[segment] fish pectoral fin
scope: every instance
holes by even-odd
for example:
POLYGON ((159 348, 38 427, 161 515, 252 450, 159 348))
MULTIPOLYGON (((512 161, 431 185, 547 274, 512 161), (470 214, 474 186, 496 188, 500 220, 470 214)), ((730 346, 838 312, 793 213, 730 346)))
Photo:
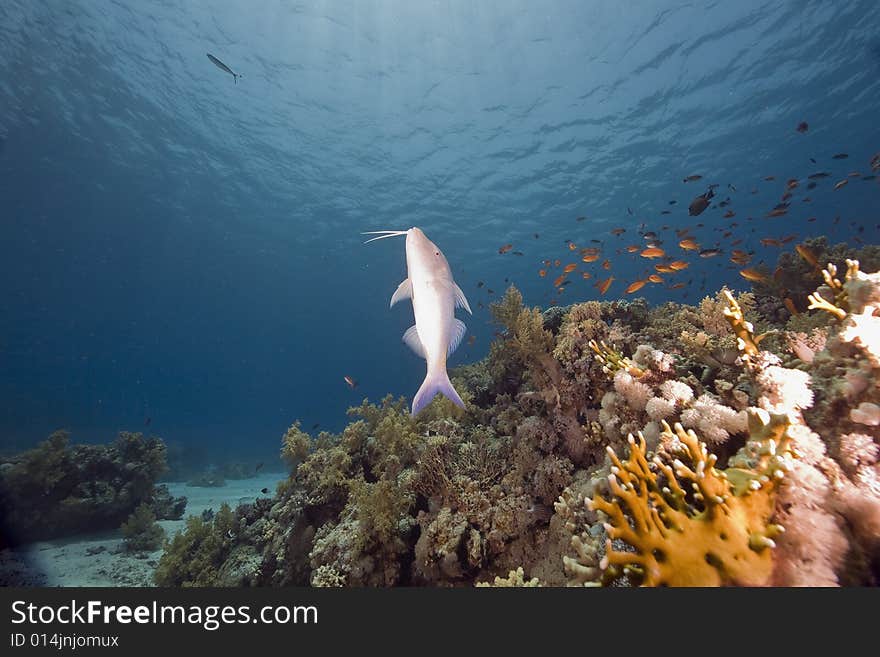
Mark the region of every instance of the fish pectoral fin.
POLYGON ((416 325, 414 325, 407 329, 403 335, 403 340, 405 344, 410 347, 415 354, 424 359, 426 359, 425 350, 418 333, 416 325))
POLYGON ((470 315, 472 312, 465 295, 458 285, 453 282, 453 287, 455 295, 455 299, 456 307, 460 307, 465 309, 470 315))
POLYGON ((409 278, 408 278, 401 282, 392 296, 390 303, 390 307, 392 307, 399 301, 411 298, 412 296, 412 284, 409 278))
POLYGON ((447 356, 451 355, 460 344, 466 332, 466 325, 460 320, 454 318, 451 330, 450 340, 447 352, 447 356))

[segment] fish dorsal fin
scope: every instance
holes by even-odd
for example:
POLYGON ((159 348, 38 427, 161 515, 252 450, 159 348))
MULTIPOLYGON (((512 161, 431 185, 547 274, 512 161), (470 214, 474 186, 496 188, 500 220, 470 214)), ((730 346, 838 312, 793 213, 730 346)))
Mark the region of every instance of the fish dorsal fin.
POLYGON ((456 307, 460 307, 465 309, 470 315, 472 312, 464 293, 457 284, 453 282, 453 288, 455 295, 455 299, 456 307))
POLYGON ((460 344, 466 332, 466 325, 460 320, 454 318, 451 328, 450 342, 448 347, 447 356, 451 355, 460 344))
POLYGON ((390 303, 390 307, 392 307, 399 301, 411 298, 412 296, 412 285, 410 279, 408 278, 401 282, 392 296, 390 303))
POLYGON ((418 333, 416 325, 414 325, 407 329, 403 335, 403 340, 412 350, 415 354, 424 359, 426 359, 425 350, 418 333))

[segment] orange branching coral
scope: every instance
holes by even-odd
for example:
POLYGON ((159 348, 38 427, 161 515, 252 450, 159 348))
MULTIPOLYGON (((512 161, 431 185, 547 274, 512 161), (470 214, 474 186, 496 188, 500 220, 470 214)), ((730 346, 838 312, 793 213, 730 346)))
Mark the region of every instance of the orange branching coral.
POLYGON ((790 457, 788 429, 791 423, 787 416, 754 409, 749 412, 750 441, 732 460, 734 466, 722 471, 715 469, 716 458, 694 434, 676 423, 674 432, 664 421, 662 439, 681 455, 669 465, 657 457, 648 460, 644 438, 629 436, 630 457, 623 462, 608 448, 613 465, 608 481, 613 498, 608 500, 595 493, 591 507, 608 515, 606 553, 601 565, 605 584, 625 575, 632 583, 648 586, 664 585, 673 586, 766 585, 774 568, 770 548, 775 546, 773 540, 783 529, 770 521, 774 511, 776 483, 782 476, 790 457), (636 551, 615 550, 612 540, 622 540, 636 551))

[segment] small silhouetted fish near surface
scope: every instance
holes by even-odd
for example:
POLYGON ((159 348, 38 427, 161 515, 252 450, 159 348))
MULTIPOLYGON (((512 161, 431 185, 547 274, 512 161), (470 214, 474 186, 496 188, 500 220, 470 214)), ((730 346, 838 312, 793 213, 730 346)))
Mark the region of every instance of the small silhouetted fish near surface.
POLYGON ((242 76, 241 74, 237 74, 230 69, 229 67, 216 57, 209 53, 207 53, 207 56, 211 62, 215 64, 219 68, 223 71, 228 73, 232 75, 235 83, 237 83, 237 78, 242 76))

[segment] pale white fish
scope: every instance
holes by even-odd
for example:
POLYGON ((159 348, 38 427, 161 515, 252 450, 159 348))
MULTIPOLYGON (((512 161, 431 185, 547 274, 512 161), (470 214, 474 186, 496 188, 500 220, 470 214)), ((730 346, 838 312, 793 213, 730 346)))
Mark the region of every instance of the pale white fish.
POLYGON ((454 280, 446 258, 436 245, 431 242, 419 228, 415 227, 405 231, 372 231, 364 234, 380 235, 367 241, 406 235, 407 278, 398 286, 391 299, 390 306, 406 298, 412 299, 415 322, 403 335, 403 341, 418 355, 427 361, 427 374, 413 400, 411 414, 415 415, 431 402, 437 393, 441 393, 463 409, 464 403, 452 385, 446 370, 447 357, 458 347, 466 331, 465 324, 454 317, 455 307, 461 307, 473 314, 466 297, 454 280))

